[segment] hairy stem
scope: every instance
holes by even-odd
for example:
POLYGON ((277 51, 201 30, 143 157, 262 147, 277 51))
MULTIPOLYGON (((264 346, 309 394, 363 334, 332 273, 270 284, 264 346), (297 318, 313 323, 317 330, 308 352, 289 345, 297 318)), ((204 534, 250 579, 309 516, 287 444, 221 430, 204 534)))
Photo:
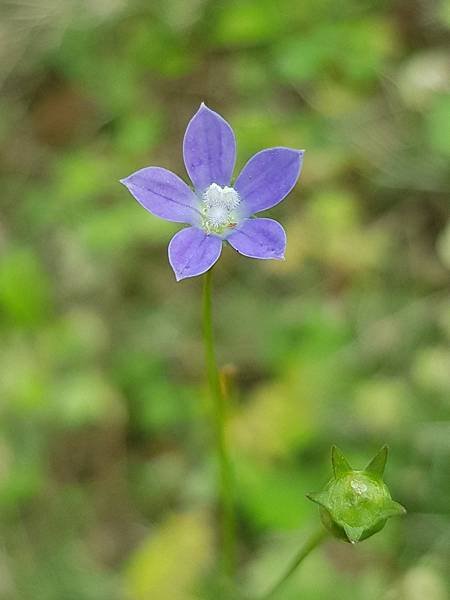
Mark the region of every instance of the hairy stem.
POLYGON ((204 275, 203 300, 203 331, 205 354, 208 382, 212 405, 216 449, 219 466, 219 484, 220 506, 222 562, 223 572, 230 577, 234 569, 235 539, 235 524, 233 500, 231 465, 227 448, 225 432, 226 410, 225 400, 221 388, 215 353, 212 317, 212 268, 204 275))

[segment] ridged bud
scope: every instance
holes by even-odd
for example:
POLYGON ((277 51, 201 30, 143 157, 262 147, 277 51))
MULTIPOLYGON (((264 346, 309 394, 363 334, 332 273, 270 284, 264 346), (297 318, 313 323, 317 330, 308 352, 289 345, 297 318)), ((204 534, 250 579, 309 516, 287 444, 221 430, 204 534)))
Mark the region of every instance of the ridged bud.
POLYGON ((406 510, 402 505, 392 499, 388 489, 383 480, 383 476, 389 449, 385 445, 363 470, 353 470, 340 450, 334 445, 332 452, 333 477, 322 492, 308 494, 308 498, 319 505, 321 519, 324 525, 334 536, 353 544, 369 537, 381 530, 389 517, 405 514, 406 510))

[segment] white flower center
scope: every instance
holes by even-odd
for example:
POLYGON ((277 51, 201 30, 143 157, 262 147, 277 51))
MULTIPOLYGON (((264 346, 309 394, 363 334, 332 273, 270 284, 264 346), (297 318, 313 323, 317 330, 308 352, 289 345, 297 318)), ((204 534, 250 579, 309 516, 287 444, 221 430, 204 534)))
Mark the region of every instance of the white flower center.
POLYGON ((228 229, 233 229, 239 220, 239 216, 237 210, 240 203, 240 199, 238 193, 232 188, 227 186, 222 187, 213 182, 205 191, 201 199, 202 227, 207 233, 213 233, 222 234, 228 229))

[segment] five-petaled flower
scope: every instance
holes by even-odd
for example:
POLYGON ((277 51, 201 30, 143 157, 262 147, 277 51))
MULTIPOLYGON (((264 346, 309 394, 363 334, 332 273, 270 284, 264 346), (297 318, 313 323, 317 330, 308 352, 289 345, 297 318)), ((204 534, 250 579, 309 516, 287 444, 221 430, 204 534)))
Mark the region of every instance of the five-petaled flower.
POLYGON ((236 142, 232 128, 222 117, 202 103, 199 109, 188 124, 184 137, 183 152, 185 166, 194 187, 194 191, 175 174, 161 167, 147 167, 139 170, 121 181, 142 206, 153 214, 167 220, 191 225, 173 236, 169 246, 169 260, 178 280, 204 273, 219 259, 224 240, 240 253, 248 257, 263 259, 284 259, 286 236, 284 229, 277 221, 267 218, 253 218, 254 214, 273 207, 286 197, 296 183, 301 171, 303 151, 281 147, 265 149, 254 155, 246 164, 232 186, 230 185, 236 157, 236 142))

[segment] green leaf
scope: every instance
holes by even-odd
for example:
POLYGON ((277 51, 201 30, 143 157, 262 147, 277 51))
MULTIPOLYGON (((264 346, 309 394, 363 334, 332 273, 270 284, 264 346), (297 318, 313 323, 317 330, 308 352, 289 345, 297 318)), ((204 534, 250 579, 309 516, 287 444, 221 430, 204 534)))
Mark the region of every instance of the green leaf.
POLYGON ((350 542, 353 544, 359 541, 361 537, 364 532, 365 527, 353 527, 348 525, 344 525, 344 529, 347 536, 350 542))
POLYGON ((325 508, 329 508, 327 506, 328 494, 325 492, 318 492, 314 493, 315 492, 306 494, 306 497, 313 502, 325 508))
POLYGON ((389 500, 385 505, 383 512, 383 517, 388 518, 388 517, 404 515, 407 511, 401 504, 393 500, 389 500))
POLYGON ((370 462, 366 467, 364 471, 371 473, 379 479, 383 477, 384 472, 388 455, 388 449, 387 445, 384 445, 377 454, 370 462))
POLYGON ((344 456, 340 449, 333 445, 332 450, 332 463, 333 467, 334 475, 336 479, 346 474, 352 470, 350 465, 344 456))

